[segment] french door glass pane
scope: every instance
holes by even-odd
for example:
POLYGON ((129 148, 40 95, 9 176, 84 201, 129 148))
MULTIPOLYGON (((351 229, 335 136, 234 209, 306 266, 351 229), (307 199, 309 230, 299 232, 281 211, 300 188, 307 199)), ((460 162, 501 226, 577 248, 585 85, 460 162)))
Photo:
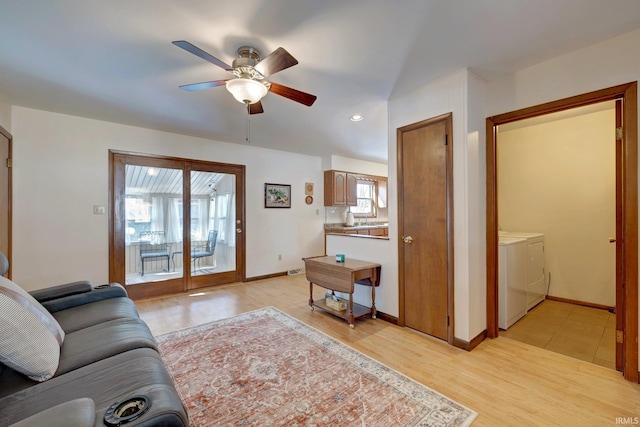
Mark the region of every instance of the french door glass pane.
POLYGON ((198 276, 236 270, 236 219, 235 214, 236 196, 235 192, 236 184, 234 174, 197 171, 191 171, 191 247, 190 260, 191 276, 198 276))
POLYGON ((182 269, 175 269, 175 262, 180 259, 182 251, 182 231, 183 227, 182 208, 183 189, 182 176, 183 171, 179 169, 159 168, 135 165, 125 165, 125 243, 126 285, 167 280, 182 277, 182 269))

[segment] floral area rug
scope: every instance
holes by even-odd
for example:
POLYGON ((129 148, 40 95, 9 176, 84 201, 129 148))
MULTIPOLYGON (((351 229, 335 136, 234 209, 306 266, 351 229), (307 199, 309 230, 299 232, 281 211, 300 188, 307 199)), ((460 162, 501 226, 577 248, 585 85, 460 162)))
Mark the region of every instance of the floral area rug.
POLYGON ((468 426, 476 418, 476 413, 274 308, 270 307, 222 320, 156 337, 162 355, 188 411, 194 426, 385 426, 468 426))

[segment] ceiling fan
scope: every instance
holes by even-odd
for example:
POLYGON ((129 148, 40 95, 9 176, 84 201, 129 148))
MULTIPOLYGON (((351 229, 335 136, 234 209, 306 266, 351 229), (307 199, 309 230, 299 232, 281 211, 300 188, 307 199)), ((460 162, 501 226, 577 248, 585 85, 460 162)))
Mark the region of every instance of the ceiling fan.
POLYGON ((230 66, 187 41, 172 41, 173 44, 235 75, 236 78, 183 85, 179 87, 190 92, 224 85, 237 101, 246 104, 249 114, 258 114, 264 111, 260 100, 270 91, 276 94, 308 106, 312 105, 318 97, 295 89, 265 80, 265 78, 299 63, 286 49, 280 47, 264 58, 261 58, 258 50, 249 46, 243 46, 238 49, 238 55, 230 66))

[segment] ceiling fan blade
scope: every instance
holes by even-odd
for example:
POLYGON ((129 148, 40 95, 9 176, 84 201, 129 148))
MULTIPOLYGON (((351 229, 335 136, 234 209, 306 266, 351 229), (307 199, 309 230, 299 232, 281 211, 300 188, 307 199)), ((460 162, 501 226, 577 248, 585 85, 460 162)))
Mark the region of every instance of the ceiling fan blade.
POLYGON ((253 104, 248 104, 248 110, 249 114, 260 114, 264 112, 261 102, 262 101, 259 101, 253 104))
POLYGON ((186 41, 174 41, 171 43, 205 60, 226 70, 231 72, 232 67, 192 44, 186 41))
POLYGON ((299 63, 298 61, 283 48, 280 47, 260 61, 254 68, 266 77, 276 73, 299 63))
POLYGON ((314 103, 317 98, 316 96, 285 86, 276 83, 272 83, 269 90, 274 93, 305 105, 310 106, 314 103))
POLYGON ((179 86, 181 89, 189 91, 196 91, 204 89, 216 87, 220 86, 225 85, 227 80, 217 80, 215 81, 203 82, 199 83, 183 85, 179 86))

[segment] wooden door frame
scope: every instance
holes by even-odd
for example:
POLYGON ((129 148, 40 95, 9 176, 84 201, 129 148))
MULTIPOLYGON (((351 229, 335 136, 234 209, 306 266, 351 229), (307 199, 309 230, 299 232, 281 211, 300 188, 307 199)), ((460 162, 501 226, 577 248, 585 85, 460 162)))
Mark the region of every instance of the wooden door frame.
POLYGON ((622 99, 623 103, 622 176, 622 227, 624 262, 624 307, 618 307, 618 312, 622 311, 624 320, 623 373, 625 379, 638 383, 638 367, 638 163, 637 130, 638 126, 637 81, 612 87, 486 118, 486 159, 487 173, 486 190, 487 204, 486 233, 487 269, 487 336, 491 338, 498 337, 498 214, 497 173, 497 126, 515 121, 606 101, 622 99))
POLYGON ((0 134, 1 134, 8 139, 8 157, 6 166, 8 170, 8 231, 7 240, 8 248, 5 254, 9 262, 9 268, 6 275, 8 279, 12 279, 12 169, 12 147, 13 137, 4 127, 0 126, 0 134))
MULTIPOLYGON (((447 331, 447 341, 450 345, 454 345, 455 336, 454 301, 454 240, 453 217, 453 149, 452 112, 398 128, 396 133, 398 194, 398 235, 403 236, 404 232, 403 215, 404 185, 402 177, 403 165, 402 149, 403 145, 403 133, 444 121, 447 138, 447 187, 446 192, 447 196, 447 218, 446 222, 447 232, 447 296, 448 304, 447 308, 449 320, 447 331)), ((405 306, 404 245, 401 237, 398 238, 399 309, 398 326, 405 326, 405 306)))
MULTIPOLYGON (((124 219, 115 217, 125 211, 124 207, 120 205, 116 192, 116 188, 124 188, 125 183, 121 181, 125 177, 115 172, 119 168, 124 168, 126 158, 130 157, 136 160, 134 164, 144 164, 146 160, 153 163, 153 167, 161 167, 176 168, 175 163, 182 163, 183 174, 195 170, 207 171, 213 167, 225 173, 236 173, 240 175, 236 181, 236 203, 238 214, 237 219, 241 221, 243 232, 236 233, 236 253, 241 255, 236 257, 236 270, 228 273, 220 273, 223 280, 209 278, 209 283, 213 286, 224 283, 237 282, 244 282, 246 277, 246 252, 245 221, 246 217, 245 192, 245 166, 191 159, 114 150, 109 150, 109 198, 110 202, 108 211, 109 231, 109 282, 125 283, 123 274, 124 270, 124 253, 117 252, 117 248, 122 248, 125 244, 123 233, 117 233, 115 229, 115 223, 124 219)), ((159 293, 157 283, 142 283, 127 287, 127 291, 132 298, 143 298, 184 292, 189 290, 190 270, 180 278, 164 281, 163 293, 159 293)), ((183 230, 190 230, 190 204, 186 202, 183 206, 183 230)), ((183 194, 190 194, 190 179, 183 179, 183 194)), ((188 256, 190 249, 188 239, 183 239, 183 256, 188 256)), ((196 279, 194 283, 202 282, 196 279)))

